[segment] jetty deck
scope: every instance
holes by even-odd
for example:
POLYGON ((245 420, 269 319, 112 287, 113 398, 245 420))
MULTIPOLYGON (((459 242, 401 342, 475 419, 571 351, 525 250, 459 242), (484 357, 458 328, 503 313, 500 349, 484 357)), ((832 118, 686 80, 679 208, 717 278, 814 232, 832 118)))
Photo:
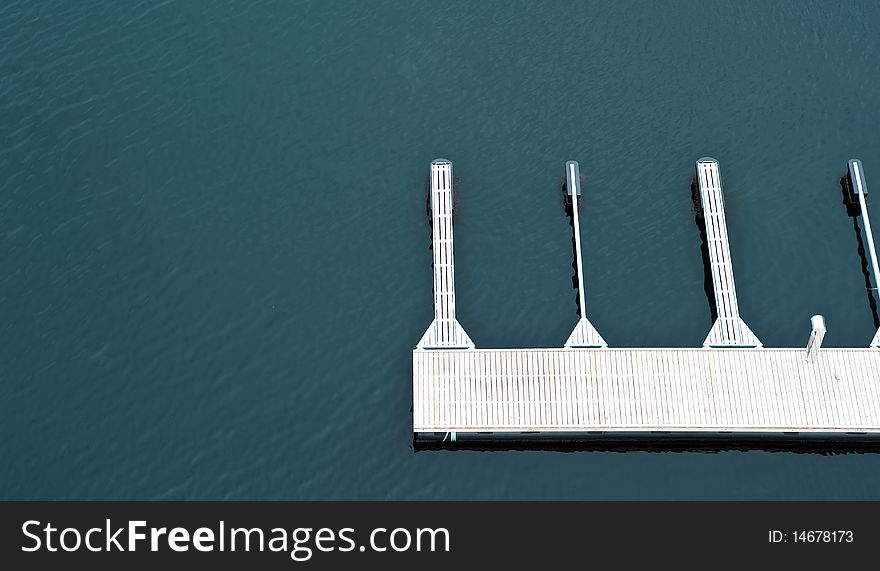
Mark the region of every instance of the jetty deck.
MULTIPOLYGON (((459 447, 463 441, 482 443, 570 441, 608 442, 611 447, 619 435, 626 435, 630 442, 652 443, 676 434, 703 441, 750 442, 757 434, 762 441, 801 441, 805 438, 831 443, 880 442, 880 353, 875 342, 864 348, 823 348, 824 318, 814 315, 807 348, 765 348, 740 317, 725 218, 720 171, 716 160, 707 158, 696 161, 695 184, 699 191, 717 315, 702 348, 610 348, 586 316, 578 208, 582 190, 577 162, 566 162, 566 188, 572 211, 580 317, 563 347, 526 349, 477 349, 455 316, 452 216, 452 164, 440 158, 432 163, 430 194, 434 266, 434 320, 413 352, 413 429, 415 445, 459 447)), ((864 189, 863 174, 856 168, 855 186, 864 189)), ((864 224, 869 224, 864 199, 861 195, 864 224)))
POLYGON ((467 351, 418 351, 414 353, 414 432, 511 432, 534 431, 569 432, 617 431, 750 432, 824 432, 829 433, 880 432, 880 351, 869 349, 821 349, 821 358, 808 363, 802 349, 727 349, 611 348, 607 349, 482 349, 467 351))

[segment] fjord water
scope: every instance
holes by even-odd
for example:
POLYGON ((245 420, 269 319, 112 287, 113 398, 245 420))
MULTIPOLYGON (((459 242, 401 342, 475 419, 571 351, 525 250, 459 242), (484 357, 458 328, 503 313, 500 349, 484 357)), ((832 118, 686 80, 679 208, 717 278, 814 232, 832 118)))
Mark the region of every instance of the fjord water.
POLYGON ((870 187, 880 189, 880 5, 870 2, 394 2, 184 1, 145 2, 7 0, 0 7, 0 333, 0 496, 7 498, 256 499, 879 498, 880 454, 826 455, 754 452, 696 453, 419 452, 411 451, 411 350, 432 319, 430 234, 424 210, 428 162, 440 156, 453 160, 457 179, 456 268, 459 319, 479 347, 561 346, 576 321, 570 229, 559 194, 565 160, 577 159, 586 176, 582 226, 588 315, 611 346, 699 346, 712 322, 690 189, 695 159, 708 155, 720 160, 741 315, 767 346, 801 347, 807 340, 810 314, 825 314, 828 346, 867 346, 875 330, 852 219, 844 212, 838 181, 849 158, 862 158, 870 187))

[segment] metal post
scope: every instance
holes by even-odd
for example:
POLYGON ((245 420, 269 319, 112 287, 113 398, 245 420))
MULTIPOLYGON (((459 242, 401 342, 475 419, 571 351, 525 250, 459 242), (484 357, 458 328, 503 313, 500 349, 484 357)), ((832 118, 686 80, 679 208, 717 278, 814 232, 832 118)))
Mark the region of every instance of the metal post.
POLYGON ((826 328, 824 318, 822 315, 815 315, 811 317, 811 333, 806 348, 806 360, 812 362, 817 359, 819 350, 824 339, 826 328))
POLYGON ((572 182, 569 186, 569 193, 571 193, 571 199, 573 219, 573 229, 575 238, 576 260, 576 268, 578 284, 578 295, 580 312, 582 317, 586 316, 585 298, 582 268, 582 263, 578 211, 578 190, 576 186, 579 182, 578 172, 576 171, 577 165, 572 161, 567 164, 569 171, 569 178, 572 182))
POLYGON ((568 161, 566 165, 567 191, 571 199, 573 232, 574 236, 579 310, 580 310, 580 318, 565 344, 565 348, 608 347, 606 342, 586 317, 585 296, 579 223, 578 202, 581 192, 579 174, 579 164, 575 161, 568 161))
POLYGON ((864 188, 863 175, 860 168, 860 162, 854 161, 852 166, 854 171, 855 179, 856 193, 858 197, 863 225, 866 235, 866 240, 868 247, 874 278, 874 289, 880 288, 880 268, 874 243, 872 231, 868 215, 865 197, 866 189, 864 188))

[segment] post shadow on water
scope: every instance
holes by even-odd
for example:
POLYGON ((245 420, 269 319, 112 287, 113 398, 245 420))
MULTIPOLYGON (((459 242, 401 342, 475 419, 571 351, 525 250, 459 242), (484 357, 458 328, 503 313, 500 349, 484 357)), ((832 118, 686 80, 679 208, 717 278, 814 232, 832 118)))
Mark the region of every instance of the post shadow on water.
POLYGON ((694 219, 699 232, 701 243, 701 255, 703 263, 704 275, 704 291, 706 295, 711 315, 711 319, 710 323, 714 323, 717 319, 717 311, 715 300, 714 286, 711 273, 711 264, 709 254, 705 221, 702 210, 700 197, 696 175, 691 184, 691 195, 694 207, 694 219))
MULTIPOLYGON (((453 225, 458 215, 459 205, 459 193, 456 191, 461 183, 461 179, 453 174, 452 181, 452 215, 453 225)), ((425 203, 426 209, 425 213, 428 227, 432 229, 433 223, 431 213, 431 180, 430 175, 425 177, 425 203)), ((428 236, 430 244, 429 249, 431 251, 433 244, 433 240, 430 234, 428 236)))
MULTIPOLYGON (((561 186, 562 204, 564 211, 568 218, 568 224, 572 229, 571 236, 572 258, 572 287, 575 292, 575 296, 576 314, 579 319, 585 317, 585 308, 580 307, 578 287, 577 262, 577 250, 574 232, 576 231, 574 227, 574 214, 572 209, 574 202, 568 195, 566 178, 563 174, 561 186)), ((580 172, 580 180, 582 191, 582 196, 577 202, 577 206, 580 212, 586 194, 584 190, 584 183, 586 180, 586 173, 580 172)))
POLYGON ((880 315, 878 315, 877 301, 875 295, 878 285, 872 286, 868 259, 859 219, 861 211, 858 201, 853 199, 854 195, 849 186, 849 173, 843 175, 840 181, 840 188, 842 196, 842 202, 845 207, 847 215, 852 219, 853 227, 856 238, 857 245, 857 249, 861 262, 861 270, 864 278, 868 302, 872 315, 875 329, 880 327, 880 315))

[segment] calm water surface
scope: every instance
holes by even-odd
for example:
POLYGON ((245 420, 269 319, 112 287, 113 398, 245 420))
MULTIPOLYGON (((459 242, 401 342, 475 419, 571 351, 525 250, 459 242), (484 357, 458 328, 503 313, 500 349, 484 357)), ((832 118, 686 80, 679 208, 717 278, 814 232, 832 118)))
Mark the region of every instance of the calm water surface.
POLYGON ((384 2, 8 0, 0 8, 0 496, 7 498, 257 499, 642 498, 879 498, 880 455, 808 455, 758 452, 698 453, 411 452, 411 350, 432 319, 430 235, 424 212, 428 161, 441 155, 455 161, 459 204, 456 223, 458 311, 461 322, 480 347, 561 346, 576 320, 569 223, 560 204, 563 161, 577 158, 586 177, 582 226, 588 307, 592 321, 613 346, 699 346, 712 323, 689 187, 695 159, 709 154, 720 160, 742 316, 767 346, 804 346, 813 312, 826 315, 829 346, 867 346, 874 330, 853 224, 841 204, 838 181, 850 157, 863 159, 869 184, 880 185, 880 5, 873 2, 384 2))

